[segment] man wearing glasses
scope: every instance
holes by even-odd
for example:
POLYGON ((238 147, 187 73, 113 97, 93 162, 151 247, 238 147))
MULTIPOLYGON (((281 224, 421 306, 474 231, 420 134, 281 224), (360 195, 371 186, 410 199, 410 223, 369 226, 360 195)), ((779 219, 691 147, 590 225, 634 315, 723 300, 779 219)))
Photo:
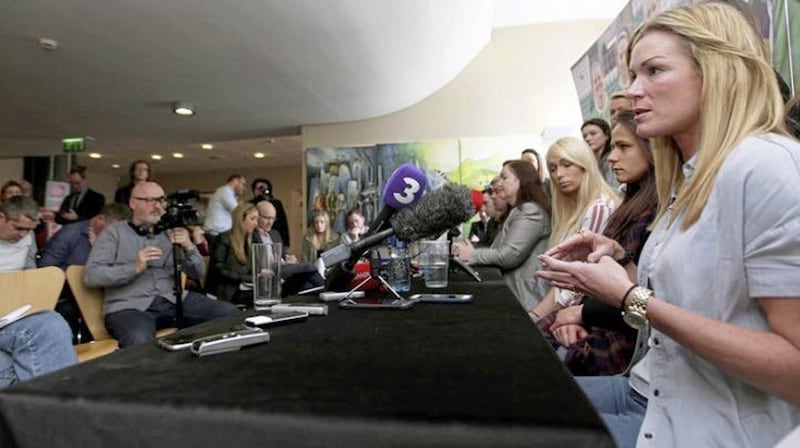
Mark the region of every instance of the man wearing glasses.
POLYGON ((281 201, 274 197, 274 193, 272 184, 270 180, 266 178, 257 178, 253 180, 251 188, 253 196, 250 202, 256 205, 263 201, 269 201, 275 209, 276 215, 272 225, 272 230, 276 231, 280 234, 284 247, 288 249, 290 244, 290 236, 288 222, 288 218, 284 207, 281 201))
MULTIPOLYGON (((187 228, 177 228, 156 234, 155 227, 165 212, 166 199, 163 189, 155 182, 141 182, 133 188, 129 204, 132 213, 130 221, 111 225, 98 237, 87 262, 84 280, 87 286, 104 288, 104 303, 103 308, 107 330, 119 341, 121 348, 152 341, 158 329, 175 326, 175 299, 174 290, 175 280, 173 261, 173 250, 180 250, 184 253, 183 269, 190 278, 202 278, 205 268, 202 257, 191 240, 187 228)), ((199 293, 187 291, 183 299, 183 324, 189 326, 217 318, 238 314, 237 308, 230 303, 213 300, 199 293)))
MULTIPOLYGON (((284 244, 282 250, 283 257, 281 271, 282 286, 281 287, 281 296, 295 295, 301 291, 325 285, 321 271, 321 268, 312 263, 300 263, 295 256, 288 253, 288 247, 284 244)), ((259 215, 258 226, 253 234, 253 243, 269 243, 280 244, 284 243, 279 232, 273 228, 277 215, 275 206, 269 201, 265 200, 256 203, 259 215)))
MULTIPOLYGON (((77 363, 77 359, 72 344, 72 335, 69 327, 60 314, 54 311, 45 311, 29 315, 0 328, 0 388, 77 363)), ((38 204, 29 197, 18 196, 11 198, 0 204, 0 271, 5 272, 35 268, 36 245, 31 231, 38 225, 38 204)), ((3 291, 3 294, 14 294, 16 291, 3 291)))

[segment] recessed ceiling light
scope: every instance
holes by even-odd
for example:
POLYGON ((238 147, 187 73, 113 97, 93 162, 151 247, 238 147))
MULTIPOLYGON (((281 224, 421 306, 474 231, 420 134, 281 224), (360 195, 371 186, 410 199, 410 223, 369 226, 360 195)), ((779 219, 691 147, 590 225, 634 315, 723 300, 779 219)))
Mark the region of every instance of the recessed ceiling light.
POLYGON ((156 160, 162 160, 163 157, 159 154, 153 154, 152 156, 151 154, 151 159, 156 160))
POLYGON ((261 152, 257 152, 253 154, 254 158, 261 159, 265 157, 265 154, 261 152))
POLYGON ((177 159, 181 159, 184 158, 184 154, 182 153, 177 153, 177 152, 172 154, 173 158, 177 159))
POLYGON ((211 150, 215 147, 211 144, 202 144, 201 147, 202 149, 207 150, 211 150))
POLYGON ((173 112, 178 115, 185 116, 191 116, 195 114, 195 108, 193 104, 189 102, 180 101, 178 102, 174 102, 172 105, 173 112))
POLYGON ((99 159, 103 156, 99 153, 89 153, 88 156, 93 159, 99 159))
POLYGON ((119 169, 120 167, 120 165, 115 163, 116 164, 112 164, 111 167, 114 169, 119 169))
POLYGON ((59 46, 59 42, 57 40, 50 38, 39 38, 38 43, 40 48, 46 51, 53 51, 57 50, 59 46))

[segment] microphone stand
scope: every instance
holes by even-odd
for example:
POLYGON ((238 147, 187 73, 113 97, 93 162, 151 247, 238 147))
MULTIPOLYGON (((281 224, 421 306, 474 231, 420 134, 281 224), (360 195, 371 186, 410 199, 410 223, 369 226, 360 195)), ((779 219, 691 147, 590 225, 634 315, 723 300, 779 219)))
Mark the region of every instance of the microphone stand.
MULTIPOLYGON (((464 262, 454 256, 451 255, 449 265, 450 271, 462 271, 466 273, 474 280, 478 282, 482 282, 482 279, 476 270, 464 262)), ((456 227, 447 232, 447 236, 449 245, 452 245, 453 239, 461 235, 461 233, 456 227)))
POLYGON ((370 258, 370 273, 358 284, 348 291, 347 295, 340 299, 340 303, 346 303, 350 305, 354 308, 379 308, 384 309, 388 308, 405 309, 409 308, 410 301, 401 296, 393 286, 381 275, 380 268, 380 256, 375 249, 374 253, 378 255, 370 258), (380 303, 382 304, 359 303, 350 298, 351 295, 372 279, 377 279, 396 299, 389 304, 380 303), (378 266, 374 266, 374 260, 378 262, 378 266))
POLYGON ((183 290, 181 278, 183 251, 181 244, 173 243, 173 264, 174 286, 175 299, 176 299, 175 305, 176 317, 175 315, 176 327, 180 329, 183 327, 183 313, 182 294, 183 290))

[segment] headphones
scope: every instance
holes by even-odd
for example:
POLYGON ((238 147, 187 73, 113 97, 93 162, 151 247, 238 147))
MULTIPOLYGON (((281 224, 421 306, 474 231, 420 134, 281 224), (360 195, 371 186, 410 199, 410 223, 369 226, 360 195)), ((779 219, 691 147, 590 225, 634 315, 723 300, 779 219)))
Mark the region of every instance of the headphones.
POLYGON ((145 225, 139 225, 135 224, 128 220, 127 223, 131 229, 133 229, 136 234, 140 236, 146 237, 150 237, 158 234, 162 230, 158 229, 157 231, 154 227, 149 227, 145 225))

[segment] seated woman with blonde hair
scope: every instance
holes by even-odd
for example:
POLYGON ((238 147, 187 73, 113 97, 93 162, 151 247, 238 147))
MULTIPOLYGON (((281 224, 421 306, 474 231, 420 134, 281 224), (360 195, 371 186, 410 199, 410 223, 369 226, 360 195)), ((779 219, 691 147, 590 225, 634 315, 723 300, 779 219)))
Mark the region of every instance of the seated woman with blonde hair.
POLYGON ((628 60, 633 80, 627 91, 634 101, 638 135, 652 141, 659 202, 657 216, 638 263, 619 263, 625 252, 620 244, 595 232, 572 236, 541 257, 549 270, 537 273, 557 285, 585 292, 624 312, 625 323, 639 330, 648 352, 630 369, 630 377, 582 377, 577 380, 620 446, 705 447, 771 447, 800 423, 800 248, 800 142, 788 136, 783 123, 783 102, 765 43, 749 21, 729 3, 710 2, 667 10, 641 26, 631 37, 628 60))
MULTIPOLYGON (((606 183, 598 167, 594 153, 584 141, 573 137, 564 137, 551 144, 547 154, 547 165, 553 182, 552 199, 553 230, 550 236, 549 245, 553 246, 573 234, 583 231, 602 233, 619 199, 613 188, 606 183)), ((563 307, 579 303, 581 296, 573 291, 556 288, 551 288, 545 297, 531 313, 532 319, 537 320, 563 307)))
POLYGON ((303 260, 309 262, 315 262, 321 253, 339 243, 340 239, 339 234, 330 228, 330 219, 328 213, 323 210, 316 210, 312 216, 311 225, 306 234, 303 241, 303 248, 302 250, 303 260))
MULTIPOLYGON (((634 350, 637 332, 625 324, 618 309, 586 295, 579 304, 568 306, 539 320, 538 325, 546 337, 551 337, 561 346, 566 348, 565 364, 574 375, 613 375, 621 373, 629 366, 634 350)), ((625 257, 619 261, 624 264, 626 257, 636 264, 649 234, 648 227, 654 218, 658 202, 656 190, 654 159, 648 140, 637 136, 633 111, 623 110, 617 114, 617 124, 612 131, 612 150, 608 156, 608 161, 619 182, 624 185, 625 196, 622 202, 609 219, 604 235, 617 241, 625 250, 625 257)))
POLYGON ((242 202, 232 212, 233 224, 231 230, 222 233, 214 241, 212 246, 209 267, 206 282, 206 291, 221 300, 229 301, 237 305, 252 306, 252 272, 250 256, 253 239, 253 234, 258 224, 258 211, 257 206, 249 202, 242 202))

